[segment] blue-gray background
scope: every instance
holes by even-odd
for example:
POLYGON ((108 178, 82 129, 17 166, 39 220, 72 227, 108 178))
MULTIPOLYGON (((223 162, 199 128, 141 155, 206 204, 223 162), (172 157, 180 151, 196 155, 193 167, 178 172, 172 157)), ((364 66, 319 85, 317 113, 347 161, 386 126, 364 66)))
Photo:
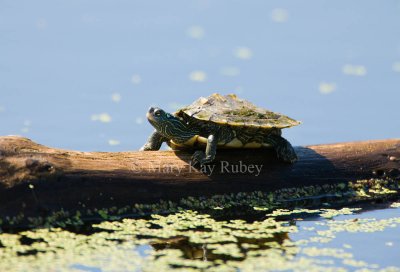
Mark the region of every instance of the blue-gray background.
POLYGON ((0 135, 17 134, 26 136, 45 145, 83 150, 127 150, 140 148, 152 129, 145 119, 145 112, 150 105, 159 105, 171 111, 198 98, 215 92, 234 93, 259 105, 288 115, 304 122, 301 126, 285 130, 284 134, 294 145, 399 137, 400 65, 400 1, 393 0, 381 1, 362 0, 354 1, 230 1, 28 1, 0 0, 0 135))

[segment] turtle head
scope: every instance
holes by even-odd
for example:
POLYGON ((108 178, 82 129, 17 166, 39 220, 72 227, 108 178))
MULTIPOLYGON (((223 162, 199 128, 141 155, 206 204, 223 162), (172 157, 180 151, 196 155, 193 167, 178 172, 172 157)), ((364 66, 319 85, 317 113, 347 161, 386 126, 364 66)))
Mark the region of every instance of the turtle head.
POLYGON ((184 142, 192 137, 197 134, 190 129, 186 123, 177 117, 172 114, 168 113, 161 109, 156 107, 150 107, 146 115, 147 119, 156 130, 165 137, 169 139, 173 140, 177 142, 184 142))

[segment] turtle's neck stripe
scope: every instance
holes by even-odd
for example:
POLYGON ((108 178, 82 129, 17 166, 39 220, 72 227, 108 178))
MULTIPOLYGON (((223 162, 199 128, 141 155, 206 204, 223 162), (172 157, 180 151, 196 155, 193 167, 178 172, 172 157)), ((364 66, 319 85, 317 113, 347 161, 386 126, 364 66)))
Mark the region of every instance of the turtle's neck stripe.
POLYGON ((175 120, 171 120, 163 126, 161 128, 162 133, 171 138, 181 140, 186 140, 190 138, 191 138, 197 134, 198 133, 184 124, 178 119, 175 120))

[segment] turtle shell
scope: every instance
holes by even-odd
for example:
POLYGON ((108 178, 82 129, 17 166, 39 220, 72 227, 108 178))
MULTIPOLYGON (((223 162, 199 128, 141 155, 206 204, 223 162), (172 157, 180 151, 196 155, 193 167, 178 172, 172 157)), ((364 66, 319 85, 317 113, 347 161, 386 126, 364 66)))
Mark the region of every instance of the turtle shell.
POLYGON ((175 114, 180 117, 184 114, 203 121, 233 126, 255 127, 268 128, 285 128, 298 125, 300 122, 290 118, 290 117, 258 107, 248 101, 239 98, 234 94, 222 95, 215 93, 206 98, 202 97, 197 100, 190 105, 178 110, 175 114))

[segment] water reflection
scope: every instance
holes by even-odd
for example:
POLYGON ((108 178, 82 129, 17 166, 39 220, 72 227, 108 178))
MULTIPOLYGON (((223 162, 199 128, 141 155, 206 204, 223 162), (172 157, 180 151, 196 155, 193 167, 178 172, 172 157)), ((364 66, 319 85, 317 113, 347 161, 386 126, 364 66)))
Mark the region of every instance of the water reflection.
POLYGON ((188 104, 201 96, 206 96, 216 91, 223 93, 235 92, 260 106, 288 114, 304 121, 302 126, 288 131, 288 138, 296 145, 396 137, 399 129, 394 125, 399 93, 394 91, 399 84, 399 40, 396 32, 400 25, 397 3, 381 4, 373 1, 337 2, 326 5, 315 0, 300 6, 293 1, 281 6, 262 1, 210 2, 187 1, 184 5, 174 2, 165 2, 156 9, 149 3, 127 2, 117 7, 107 2, 92 2, 79 6, 69 2, 60 7, 49 1, 27 3, 23 12, 15 2, 3 3, 0 9, 0 27, 4 35, 0 48, 3 53, 0 68, 0 135, 21 134, 46 145, 82 150, 122 151, 138 149, 152 129, 150 125, 142 126, 135 118, 144 118, 147 108, 153 104, 165 107, 171 103, 188 104), (90 121, 88 115, 106 113, 115 121, 106 126, 90 121), (109 145, 108 138, 121 140, 121 145, 109 145), (391 97, 383 103, 376 103, 376 97, 391 97), (32 120, 32 127, 20 125, 26 119, 32 120), (369 129, 371 123, 379 125, 373 130, 369 129), (387 118, 381 118, 379 112, 384 112, 387 118), (308 101, 306 107, 298 101, 308 101))
POLYGON ((358 208, 326 209, 289 209, 266 212, 261 217, 258 211, 254 217, 247 211, 247 219, 222 218, 216 219, 209 214, 191 211, 183 211, 166 215, 153 215, 140 218, 109 221, 77 227, 72 225, 61 228, 42 228, 14 233, 0 233, 0 253, 3 257, 0 267, 3 271, 18 267, 17 271, 38 268, 42 270, 51 270, 56 263, 57 268, 86 267, 91 271, 104 270, 120 271, 128 268, 147 271, 165 271, 173 268, 190 269, 197 271, 217 269, 224 271, 236 270, 247 271, 266 271, 280 269, 304 271, 304 270, 341 269, 351 270, 356 268, 373 270, 389 268, 399 263, 395 257, 400 245, 400 239, 396 234, 400 229, 399 202, 374 205, 362 205, 358 208), (373 250, 364 243, 374 233, 374 247, 386 252, 380 256, 368 254, 373 250), (393 207, 385 210, 385 215, 373 209, 389 207, 393 207))
POLYGON ((235 244, 242 257, 221 253, 217 254, 212 251, 217 247, 212 244, 197 244, 190 242, 189 237, 181 236, 163 239, 159 239, 149 243, 155 250, 178 249, 183 252, 183 257, 189 259, 197 259, 205 261, 214 261, 219 260, 223 261, 234 260, 238 261, 245 260, 249 252, 259 250, 267 250, 278 245, 282 246, 285 240, 289 239, 289 236, 287 232, 278 232, 273 234, 268 238, 257 239, 253 238, 237 237, 237 241, 235 244))

